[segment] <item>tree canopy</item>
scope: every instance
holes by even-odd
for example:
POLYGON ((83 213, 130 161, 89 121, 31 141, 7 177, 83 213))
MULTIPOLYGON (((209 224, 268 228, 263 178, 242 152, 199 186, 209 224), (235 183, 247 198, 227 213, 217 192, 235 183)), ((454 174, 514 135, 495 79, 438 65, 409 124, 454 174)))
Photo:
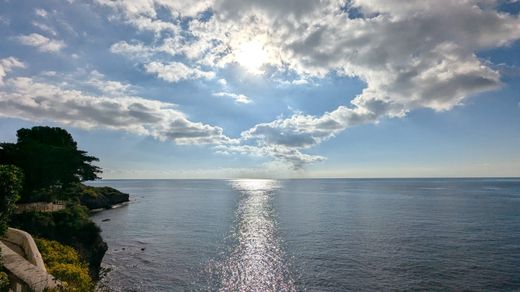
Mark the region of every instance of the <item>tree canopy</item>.
POLYGON ((69 133, 62 128, 40 126, 29 129, 23 128, 17 131, 17 143, 4 143, 0 144, 0 163, 5 164, 12 164, 19 167, 23 170, 25 177, 24 187, 22 199, 26 199, 37 190, 58 188, 61 189, 77 182, 97 179, 101 169, 91 163, 99 160, 98 158, 88 155, 86 151, 77 149, 77 144, 69 133))

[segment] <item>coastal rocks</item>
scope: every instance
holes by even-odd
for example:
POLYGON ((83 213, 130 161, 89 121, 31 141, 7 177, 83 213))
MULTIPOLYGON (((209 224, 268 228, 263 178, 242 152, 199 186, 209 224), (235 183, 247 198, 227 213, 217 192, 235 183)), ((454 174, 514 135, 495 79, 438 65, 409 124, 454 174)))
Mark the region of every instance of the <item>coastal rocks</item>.
POLYGON ((99 187, 83 186, 80 198, 80 203, 85 206, 90 210, 97 209, 109 209, 116 205, 128 202, 129 200, 129 195, 110 187, 99 187))

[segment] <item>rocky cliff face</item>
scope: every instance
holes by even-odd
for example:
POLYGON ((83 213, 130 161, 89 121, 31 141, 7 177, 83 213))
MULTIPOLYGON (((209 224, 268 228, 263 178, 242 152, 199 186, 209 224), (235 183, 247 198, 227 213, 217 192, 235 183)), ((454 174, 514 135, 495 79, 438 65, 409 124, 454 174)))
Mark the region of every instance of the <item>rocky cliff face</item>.
POLYGON ((76 245, 82 255, 88 260, 90 273, 94 281, 99 280, 101 265, 103 258, 105 254, 108 249, 107 243, 103 241, 102 237, 98 235, 95 239, 91 244, 87 246, 83 245, 76 245))

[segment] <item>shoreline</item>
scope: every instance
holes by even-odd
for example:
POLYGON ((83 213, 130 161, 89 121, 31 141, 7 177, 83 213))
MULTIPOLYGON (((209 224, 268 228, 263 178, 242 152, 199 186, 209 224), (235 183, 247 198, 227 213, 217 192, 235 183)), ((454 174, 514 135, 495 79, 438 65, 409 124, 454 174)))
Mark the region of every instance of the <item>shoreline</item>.
POLYGON ((115 204, 113 205, 109 208, 100 208, 90 209, 89 212, 91 214, 97 214, 101 212, 106 211, 123 207, 130 205, 134 201, 130 200, 125 202, 115 204))

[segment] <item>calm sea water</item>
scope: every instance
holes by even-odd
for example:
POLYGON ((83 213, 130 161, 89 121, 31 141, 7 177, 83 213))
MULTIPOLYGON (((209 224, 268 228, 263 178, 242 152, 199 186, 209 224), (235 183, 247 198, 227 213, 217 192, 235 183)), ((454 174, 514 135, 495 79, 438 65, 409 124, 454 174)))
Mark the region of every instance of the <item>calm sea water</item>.
POLYGON ((374 290, 429 290, 520 291, 520 179, 390 179, 370 180, 328 179, 324 180, 110 180, 98 181, 93 185, 108 185, 130 193, 134 202, 127 206, 94 214, 93 219, 103 230, 103 237, 110 246, 103 263, 109 270, 101 284, 115 291, 347 291, 374 290))

